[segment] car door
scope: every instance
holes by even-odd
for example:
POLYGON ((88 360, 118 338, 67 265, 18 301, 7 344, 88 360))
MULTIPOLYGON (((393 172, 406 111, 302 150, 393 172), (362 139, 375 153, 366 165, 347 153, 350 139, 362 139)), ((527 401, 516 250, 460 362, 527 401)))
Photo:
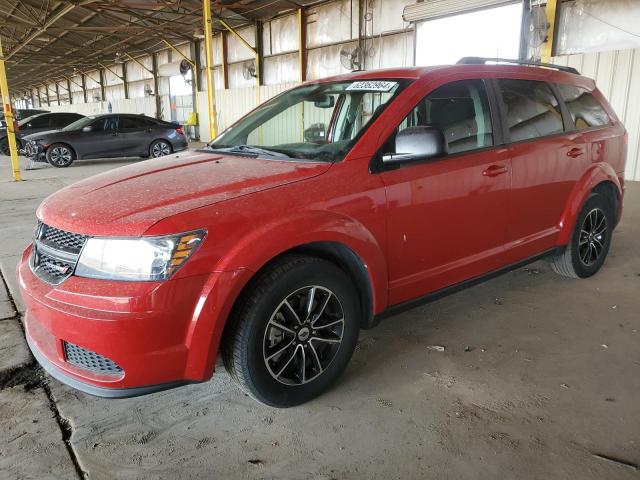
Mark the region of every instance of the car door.
POLYGON ((121 116, 120 130, 123 138, 123 155, 139 156, 148 155, 149 147, 151 140, 150 135, 152 131, 153 124, 150 120, 142 116, 121 116))
POLYGON ((565 127, 567 114, 562 112, 564 108, 550 85, 541 81, 517 79, 497 79, 496 88, 505 116, 505 139, 509 144, 512 166, 512 194, 509 204, 508 261, 515 261, 536 255, 554 247, 560 228, 561 216, 574 185, 586 168, 588 160, 588 147, 580 133, 565 127))
POLYGON ((398 131, 411 126, 425 125, 437 128, 444 134, 449 152, 443 157, 422 162, 401 164, 400 168, 384 169, 382 175, 388 200, 387 237, 390 288, 389 295, 390 304, 396 304, 458 283, 502 266, 502 256, 506 236, 508 199, 510 190, 510 163, 507 149, 499 146, 496 124, 485 82, 481 80, 462 80, 440 86, 421 101, 399 126, 398 131))
POLYGON ((81 158, 95 158, 118 157, 122 155, 122 137, 118 129, 119 120, 119 116, 105 116, 97 118, 93 123, 89 123, 90 131, 80 131, 74 136, 72 145, 81 158))

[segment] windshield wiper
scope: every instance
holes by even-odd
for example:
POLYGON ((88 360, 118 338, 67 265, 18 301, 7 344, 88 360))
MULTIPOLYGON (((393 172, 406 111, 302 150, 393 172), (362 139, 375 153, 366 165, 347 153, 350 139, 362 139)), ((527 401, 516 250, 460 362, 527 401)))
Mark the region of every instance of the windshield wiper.
POLYGON ((285 153, 276 150, 266 149, 249 145, 225 146, 215 147, 212 145, 207 145, 206 149, 210 150, 253 157, 264 156, 281 159, 289 159, 292 157, 285 153))

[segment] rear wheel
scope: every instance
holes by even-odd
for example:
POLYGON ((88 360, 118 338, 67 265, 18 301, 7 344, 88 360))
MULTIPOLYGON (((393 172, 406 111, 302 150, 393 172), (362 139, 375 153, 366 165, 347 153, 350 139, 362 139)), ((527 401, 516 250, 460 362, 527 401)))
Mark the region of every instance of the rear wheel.
POLYGON ((609 251, 614 224, 614 213, 611 202, 603 194, 594 192, 585 203, 578 217, 571 239, 564 252, 551 260, 551 265, 555 272, 565 276, 576 278, 586 278, 595 274, 602 266, 609 251))
POLYGON ((168 141, 164 140, 155 140, 151 145, 149 151, 151 157, 155 158, 171 154, 172 152, 172 148, 168 141))
POLYGON ((222 345, 222 355, 225 367, 246 392, 259 401, 275 407, 288 407, 303 403, 316 397, 326 390, 344 370, 354 350, 359 331, 360 313, 356 292, 349 277, 334 264, 318 258, 298 256, 286 256, 260 274, 243 296, 233 314, 222 345))
POLYGON ((67 167, 72 164, 75 158, 75 153, 69 146, 64 144, 57 143, 52 145, 47 149, 46 156, 48 163, 55 167, 60 168, 67 167))

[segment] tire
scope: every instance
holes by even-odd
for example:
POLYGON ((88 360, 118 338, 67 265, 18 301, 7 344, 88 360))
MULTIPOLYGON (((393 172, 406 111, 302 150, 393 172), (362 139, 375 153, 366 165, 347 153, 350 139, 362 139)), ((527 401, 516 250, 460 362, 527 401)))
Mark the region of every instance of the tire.
POLYGON ((57 168, 65 168, 71 165, 75 159, 75 153, 72 148, 65 144, 59 143, 55 143, 48 148, 46 152, 46 158, 48 163, 53 166, 57 168))
POLYGON ((3 155, 9 156, 10 154, 10 150, 8 140, 5 136, 5 138, 0 139, 0 154, 3 155))
POLYGON ((170 142, 160 139, 152 142, 149 148, 149 156, 153 158, 157 158, 163 156, 171 154, 173 150, 170 142))
POLYGON ((229 320, 223 339, 221 351, 225 368, 247 393, 260 402, 275 407, 290 407, 304 403, 325 392, 344 370, 354 350, 358 336, 361 315, 356 291, 348 275, 334 264, 318 258, 295 255, 287 255, 276 261, 253 280, 241 297, 229 320), (306 314, 306 304, 311 298, 311 315, 306 314))
POLYGON ((556 273, 571 278, 587 278, 597 273, 604 263, 610 247, 613 229, 615 225, 615 215, 612 203, 604 194, 594 192, 588 198, 578 216, 571 239, 564 252, 551 259, 551 266, 556 273))

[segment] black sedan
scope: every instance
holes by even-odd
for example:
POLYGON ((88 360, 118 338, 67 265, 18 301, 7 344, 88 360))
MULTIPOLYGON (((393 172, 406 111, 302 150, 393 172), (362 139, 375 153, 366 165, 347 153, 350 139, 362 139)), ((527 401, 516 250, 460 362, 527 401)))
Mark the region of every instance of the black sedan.
MULTIPOLYGON (((48 113, 48 110, 32 109, 17 109, 13 111, 14 116, 14 120, 19 121, 28 117, 34 116, 34 115, 42 113, 48 113)), ((6 128, 6 123, 3 111, 0 108, 0 128, 6 128)))
POLYGON ((25 137, 27 144, 24 152, 34 161, 46 161, 56 167, 67 167, 76 159, 108 158, 138 156, 143 157, 158 157, 187 149, 187 139, 181 125, 151 118, 143 115, 123 114, 100 114, 86 117, 58 131, 46 132, 25 137))
MULTIPOLYGON (((18 121, 18 129, 16 133, 16 139, 18 150, 24 149, 24 142, 23 138, 28 135, 39 132, 54 130, 63 128, 80 119, 86 118, 82 115, 74 113, 64 113, 43 113, 33 115, 18 121)), ((6 128, 0 128, 0 154, 5 155, 10 154, 6 128)))

